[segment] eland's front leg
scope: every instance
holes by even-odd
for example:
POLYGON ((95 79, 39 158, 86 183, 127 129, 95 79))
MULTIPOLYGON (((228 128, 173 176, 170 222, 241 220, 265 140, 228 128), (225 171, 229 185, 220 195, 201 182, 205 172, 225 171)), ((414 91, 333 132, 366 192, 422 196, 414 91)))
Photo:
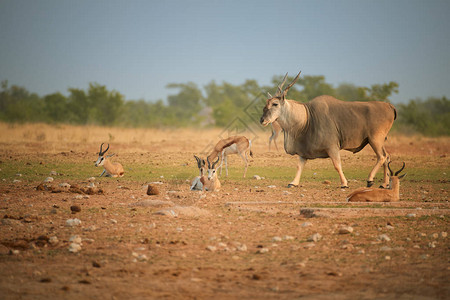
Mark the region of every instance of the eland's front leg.
POLYGON ((291 187, 297 187, 299 184, 300 179, 303 168, 306 163, 306 159, 303 159, 305 158, 299 156, 299 161, 297 165, 297 172, 295 177, 293 181, 290 183, 288 185, 289 189, 291 187))

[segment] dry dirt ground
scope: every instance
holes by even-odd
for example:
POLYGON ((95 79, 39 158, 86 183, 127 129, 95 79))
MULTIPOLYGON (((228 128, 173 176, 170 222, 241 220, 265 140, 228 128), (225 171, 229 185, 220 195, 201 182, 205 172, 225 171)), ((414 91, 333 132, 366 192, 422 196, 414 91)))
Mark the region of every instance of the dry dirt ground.
MULTIPOLYGON (((193 157, 224 133, 219 130, 139 130, 89 127, 53 127, 42 125, 8 126, 0 123, 0 299, 317 299, 450 299, 449 210, 448 194, 450 138, 433 139, 393 136, 388 140, 387 147, 397 168, 405 160, 407 176, 401 183, 401 202, 382 204, 351 204, 344 202, 349 190, 340 190, 338 176, 328 159, 308 162, 299 188, 286 189, 286 185, 294 176, 296 159, 282 152, 267 151, 268 132, 258 132, 253 141, 253 156, 246 179, 240 177, 243 170, 239 157, 230 158, 230 177, 222 178, 222 188, 218 193, 189 191, 189 180, 198 174, 193 157), (127 172, 123 178, 97 178, 102 169, 92 166, 101 141, 108 142, 127 172), (94 186, 103 193, 87 195, 58 185, 65 183, 82 188, 88 185, 90 176, 95 176, 94 186), (35 189, 48 176, 53 177, 55 191, 35 189), (160 195, 146 196, 149 182, 159 189, 160 195), (76 218, 82 223, 68 227, 67 220, 76 218), (353 228, 351 233, 340 233, 343 226, 353 228), (259 180, 252 178, 255 173, 265 178, 259 180), (81 210, 72 214, 71 207, 81 210)), ((373 152, 368 148, 355 155, 343 152, 343 169, 349 179, 350 190, 363 186, 374 159, 373 152)))

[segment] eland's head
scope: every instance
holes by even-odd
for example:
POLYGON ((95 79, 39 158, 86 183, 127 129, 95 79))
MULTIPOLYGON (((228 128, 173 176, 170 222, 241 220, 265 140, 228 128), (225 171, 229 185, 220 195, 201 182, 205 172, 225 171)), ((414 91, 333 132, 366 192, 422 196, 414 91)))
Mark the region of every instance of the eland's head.
POLYGON ((283 90, 283 86, 286 81, 288 73, 284 76, 282 83, 278 85, 277 92, 273 97, 269 92, 268 94, 269 98, 268 98, 261 117, 260 122, 264 127, 271 123, 277 120, 280 115, 281 115, 282 109, 285 103, 287 93, 291 87, 292 87, 300 76, 301 70, 291 83, 283 90))

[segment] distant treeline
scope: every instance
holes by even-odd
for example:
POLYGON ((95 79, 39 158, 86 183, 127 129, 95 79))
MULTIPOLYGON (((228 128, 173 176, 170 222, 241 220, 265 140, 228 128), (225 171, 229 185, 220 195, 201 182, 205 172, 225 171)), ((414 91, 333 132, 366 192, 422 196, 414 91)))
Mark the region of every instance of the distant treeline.
MULTIPOLYGON (((274 94, 283 76, 274 76, 270 86, 261 86, 254 80, 246 80, 242 85, 235 85, 225 82, 218 84, 213 80, 202 88, 192 82, 168 84, 167 88, 174 91, 165 101, 126 100, 123 94, 96 83, 91 83, 87 90, 68 88, 68 97, 59 92, 43 96, 29 92, 26 88, 14 85, 9 86, 7 81, 1 82, 0 103, 0 121, 15 123, 35 122, 77 124, 82 125, 124 126, 129 127, 206 127, 210 126, 225 127, 237 120, 233 126, 251 126, 256 125, 267 97, 267 92, 274 94)), ((407 104, 396 104, 399 118, 395 123, 395 130, 412 133, 419 133, 431 136, 450 135, 450 101, 444 97, 412 100, 407 104)), ((289 92, 289 98, 302 102, 308 101, 319 95, 332 95, 339 99, 349 101, 388 101, 391 95, 398 92, 398 85, 395 81, 384 84, 375 84, 370 87, 359 87, 349 83, 343 83, 335 87, 325 81, 325 76, 302 76, 289 92)), ((294 78, 288 76, 287 83, 294 78)))

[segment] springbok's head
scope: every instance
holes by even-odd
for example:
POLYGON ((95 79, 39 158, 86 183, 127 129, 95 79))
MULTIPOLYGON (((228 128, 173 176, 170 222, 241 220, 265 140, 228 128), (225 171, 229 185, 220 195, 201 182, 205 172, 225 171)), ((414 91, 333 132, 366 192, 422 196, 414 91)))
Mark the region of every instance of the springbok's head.
POLYGON ((288 73, 284 76, 282 83, 278 86, 277 93, 273 97, 269 92, 268 95, 269 97, 263 110, 263 113, 260 122, 264 127, 271 123, 277 120, 281 113, 282 107, 284 106, 287 93, 291 87, 292 87, 300 76, 301 70, 291 83, 283 90, 283 86, 286 81, 288 73))
POLYGON ((100 147, 99 156, 95 164, 96 167, 101 166, 104 164, 105 159, 109 157, 114 155, 115 154, 108 156, 105 157, 104 154, 108 151, 109 147, 109 143, 108 145, 106 149, 107 150, 102 151, 102 147, 104 143, 102 143, 100 147))
POLYGON ((396 181, 398 181, 408 174, 406 173, 402 175, 398 176, 401 171, 405 168, 405 162, 403 162, 403 164, 401 168, 396 172, 395 173, 391 170, 390 165, 391 162, 388 163, 388 168, 390 173, 388 173, 389 179, 390 177, 390 181, 389 185, 391 189, 393 185, 396 181))
POLYGON ((200 172, 200 176, 203 176, 206 172, 206 164, 205 160, 198 157, 194 155, 195 158, 197 162, 198 167, 200 172))
POLYGON ((217 160, 211 164, 208 157, 207 160, 208 164, 207 175, 208 180, 211 180, 216 174, 216 166, 219 161, 219 157, 217 157, 217 160))

